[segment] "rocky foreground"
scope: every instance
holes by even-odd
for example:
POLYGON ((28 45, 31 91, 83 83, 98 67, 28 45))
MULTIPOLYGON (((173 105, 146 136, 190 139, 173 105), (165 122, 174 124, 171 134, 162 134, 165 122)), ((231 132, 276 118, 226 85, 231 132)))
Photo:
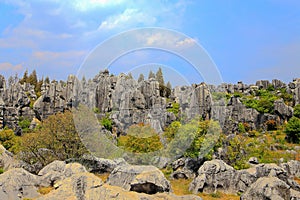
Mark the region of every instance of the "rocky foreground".
POLYGON ((30 173, 30 166, 13 158, 10 152, 7 151, 1 146, 0 162, 5 171, 0 177, 0 195, 1 199, 22 199, 26 198, 39 200, 50 199, 119 199, 171 199, 190 200, 202 199, 197 194, 202 192, 209 193, 222 192, 232 194, 241 194, 241 199, 249 200, 270 199, 289 199, 293 200, 300 199, 300 185, 293 179, 300 176, 300 161, 290 161, 279 165, 273 164, 253 164, 251 168, 243 170, 236 170, 221 160, 215 160, 207 161, 198 168, 194 174, 186 164, 181 165, 179 160, 173 163, 173 168, 177 168, 170 178, 187 178, 179 174, 186 174, 189 170, 192 178, 194 177, 188 189, 196 195, 175 196, 172 192, 172 188, 169 181, 159 169, 153 166, 145 166, 131 165, 127 163, 122 159, 111 160, 92 157, 86 157, 80 160, 81 164, 77 162, 54 161, 45 167, 36 174, 30 173), (109 172, 108 179, 104 182, 92 172, 102 173, 109 172), (39 192, 41 188, 51 188, 50 192, 44 195, 39 192))

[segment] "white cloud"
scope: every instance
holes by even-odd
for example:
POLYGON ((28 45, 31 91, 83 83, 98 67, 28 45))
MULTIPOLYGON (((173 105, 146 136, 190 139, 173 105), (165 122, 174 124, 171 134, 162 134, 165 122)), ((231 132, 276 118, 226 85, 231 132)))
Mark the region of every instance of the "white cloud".
POLYGON ((94 9, 96 9, 98 7, 102 7, 115 6, 123 3, 126 0, 83 0, 72 0, 70 1, 75 8, 80 11, 88 11, 94 9))
POLYGON ((108 30, 117 28, 120 29, 124 27, 129 27, 133 25, 141 24, 149 26, 154 25, 156 21, 156 18, 148 15, 142 12, 137 9, 126 9, 123 13, 116 15, 111 16, 106 19, 106 20, 102 22, 98 29, 99 30, 108 30))
POLYGON ((2 62, 4 63, 0 63, 0 70, 3 71, 11 71, 9 70, 15 71, 19 71, 23 69, 23 68, 22 64, 20 64, 14 65, 8 62, 2 62))

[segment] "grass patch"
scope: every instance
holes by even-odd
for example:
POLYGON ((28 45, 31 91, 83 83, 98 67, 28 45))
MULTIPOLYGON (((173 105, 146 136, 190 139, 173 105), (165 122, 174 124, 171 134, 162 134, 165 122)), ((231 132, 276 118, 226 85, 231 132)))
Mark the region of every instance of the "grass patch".
POLYGON ((45 195, 49 193, 53 190, 54 190, 54 187, 48 186, 50 187, 40 187, 38 190, 39 193, 43 195, 45 195))
POLYGON ((240 196, 231 194, 227 194, 219 192, 210 194, 202 193, 201 193, 197 196, 199 196, 204 200, 213 200, 217 199, 228 200, 239 200, 240 198, 240 196))
POLYGON ((103 182, 107 182, 106 181, 108 178, 110 174, 111 173, 104 173, 100 174, 93 174, 102 180, 103 182))
POLYGON ((171 186, 173 190, 174 194, 179 195, 185 195, 192 194, 189 190, 189 186, 192 181, 192 179, 172 179, 171 181, 170 179, 171 186))

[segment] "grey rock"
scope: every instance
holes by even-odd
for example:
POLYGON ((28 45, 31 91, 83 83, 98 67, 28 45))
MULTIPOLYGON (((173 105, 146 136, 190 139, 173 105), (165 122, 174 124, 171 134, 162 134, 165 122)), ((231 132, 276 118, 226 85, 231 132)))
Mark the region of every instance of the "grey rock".
POLYGON ((98 158, 94 156, 90 155, 85 155, 81 158, 77 159, 72 159, 65 161, 68 163, 77 162, 81 164, 86 168, 88 172, 97 173, 109 173, 111 172, 118 166, 128 165, 128 163, 122 158, 115 159, 113 160, 101 158, 98 158))
POLYGON ((278 100, 274 101, 274 111, 281 119, 286 120, 287 120, 293 116, 293 108, 289 106, 288 106, 284 103, 283 99, 278 100))
POLYGON ((242 200, 261 200, 268 199, 281 200, 290 199, 291 197, 290 186, 288 185, 283 181, 275 177, 263 177, 261 178, 260 178, 254 183, 251 186, 241 197, 242 200))
POLYGON ((290 160, 292 161, 288 161, 287 163, 282 163, 280 166, 284 169, 285 169, 288 174, 289 175, 293 177, 300 177, 300 162, 295 160, 290 160))
POLYGON ((249 158, 248 163, 256 165, 257 164, 259 164, 258 158, 254 157, 250 157, 252 158, 249 158))
POLYGON ((107 182, 108 184, 121 187, 127 190, 145 193, 150 194, 154 194, 160 192, 167 192, 171 191, 170 182, 166 179, 161 171, 157 168, 153 166, 145 166, 129 165, 125 165, 127 166, 122 166, 115 168, 109 177, 107 182))
POLYGON ((39 185, 47 187, 48 186, 53 186, 59 181, 78 173, 87 172, 86 170, 81 164, 77 163, 73 163, 67 164, 63 161, 53 161, 53 162, 44 167, 38 174, 39 178, 39 185))
POLYGON ((37 192, 37 176, 31 174, 25 170, 21 168, 13 168, 15 169, 11 169, 4 173, 0 175, 0 195, 1 199, 16 199, 31 198, 35 198, 41 195, 37 192))

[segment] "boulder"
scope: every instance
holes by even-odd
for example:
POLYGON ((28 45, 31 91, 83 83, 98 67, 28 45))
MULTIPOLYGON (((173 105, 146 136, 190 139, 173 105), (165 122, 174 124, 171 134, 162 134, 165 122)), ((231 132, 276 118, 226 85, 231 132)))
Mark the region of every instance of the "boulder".
POLYGON ((16 169, 11 169, 0 175, 0 195, 1 199, 16 199, 31 198, 35 198, 39 196, 40 195, 37 191, 38 179, 38 177, 32 174, 21 168, 14 168, 16 169))
POLYGON ((134 191, 142 193, 153 194, 160 192, 167 192, 171 191, 170 182, 166 179, 161 171, 157 168, 153 166, 148 166, 128 165, 120 166, 115 168, 110 175, 107 182, 108 184, 121 187, 127 190, 134 191))
POLYGON ((295 160, 292 160, 286 163, 282 163, 280 166, 287 171, 288 175, 292 176, 293 177, 300 177, 300 162, 295 160))
POLYGON ((229 192, 230 193, 234 193, 235 188, 232 188, 232 183, 231 183, 234 178, 236 173, 233 167, 227 165, 224 161, 220 160, 212 160, 206 162, 199 168, 198 172, 198 176, 192 181, 190 185, 189 190, 195 193, 200 192, 205 192, 209 193, 216 192, 217 189, 223 191, 229 192))
POLYGON ((60 180, 70 177, 75 174, 84 172, 88 172, 86 170, 81 164, 77 163, 73 163, 67 164, 63 161, 53 161, 53 162, 44 167, 38 174, 39 178, 39 185, 44 186, 53 186, 60 180))
POLYGON ((293 116, 293 108, 289 106, 288 106, 284 103, 283 99, 278 100, 274 101, 274 111, 281 119, 286 120, 287 120, 293 116))
POLYGON ((291 195, 290 186, 288 185, 283 181, 276 177, 260 177, 256 182, 252 184, 248 190, 241 196, 241 200, 262 200, 269 199, 280 200, 291 199, 291 195))
POLYGON ((101 158, 98 158, 94 156, 90 155, 85 155, 81 158, 77 159, 70 159, 66 161, 67 163, 76 162, 77 162, 81 164, 86 168, 88 172, 97 173, 109 173, 113 171, 117 166, 128 165, 128 163, 122 158, 115 159, 113 160, 101 158))
POLYGON ((99 178, 92 174, 88 173, 80 173, 61 181, 58 183, 56 189, 45 195, 36 199, 41 200, 66 199, 81 199, 96 200, 100 199, 102 200, 121 199, 128 200, 126 199, 135 200, 153 200, 157 199, 174 200, 201 200, 201 198, 193 195, 177 196, 173 194, 161 193, 151 195, 124 190, 123 188, 115 186, 108 185, 103 183, 99 178))

